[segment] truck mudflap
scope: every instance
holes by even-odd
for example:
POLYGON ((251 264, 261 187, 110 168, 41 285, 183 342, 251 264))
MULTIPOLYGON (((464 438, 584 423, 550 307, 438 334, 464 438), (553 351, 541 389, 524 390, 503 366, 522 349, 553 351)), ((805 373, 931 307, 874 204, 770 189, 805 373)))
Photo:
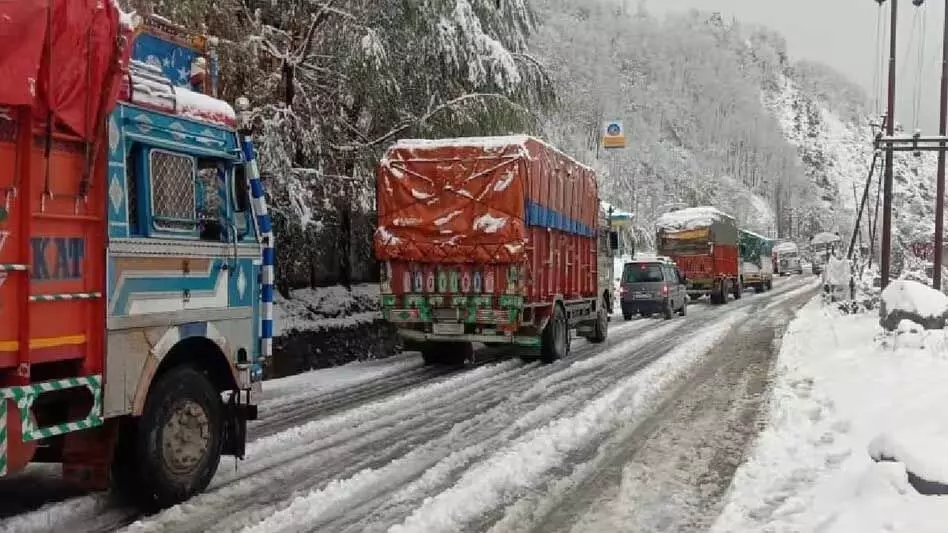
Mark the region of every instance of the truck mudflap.
POLYGON ((92 428, 103 424, 102 409, 102 375, 91 375, 82 377, 68 378, 43 382, 30 385, 0 388, 0 476, 6 475, 8 470, 8 454, 10 446, 15 444, 8 441, 8 414, 7 401, 11 400, 16 403, 22 435, 22 441, 27 442, 92 428), (81 419, 40 428, 35 427, 30 412, 35 401, 41 394, 81 387, 87 388, 91 394, 93 402, 88 414, 81 419))

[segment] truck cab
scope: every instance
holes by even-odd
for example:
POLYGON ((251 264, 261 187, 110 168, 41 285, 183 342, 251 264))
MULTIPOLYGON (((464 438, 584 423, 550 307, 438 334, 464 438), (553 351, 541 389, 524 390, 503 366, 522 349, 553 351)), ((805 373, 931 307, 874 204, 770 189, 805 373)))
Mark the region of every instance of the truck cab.
MULTIPOLYGON (((240 127, 238 110, 217 98, 217 64, 213 38, 189 33, 156 16, 142 20, 133 34, 121 14, 107 9, 85 13, 91 26, 114 33, 114 39, 88 40, 86 53, 66 66, 101 74, 99 82, 75 86, 85 94, 87 130, 71 128, 59 118, 72 111, 51 100, 0 102, 0 254, 0 362, 0 446, 0 476, 15 473, 31 461, 62 463, 65 479, 93 490, 115 485, 141 505, 161 507, 177 503, 206 488, 222 455, 244 456, 247 421, 256 418, 254 392, 260 389, 262 366, 272 347, 273 236, 248 130, 240 127)), ((64 22, 54 34, 41 35, 51 50, 85 31, 64 22)), ((46 83, 59 84, 55 72, 46 83)))

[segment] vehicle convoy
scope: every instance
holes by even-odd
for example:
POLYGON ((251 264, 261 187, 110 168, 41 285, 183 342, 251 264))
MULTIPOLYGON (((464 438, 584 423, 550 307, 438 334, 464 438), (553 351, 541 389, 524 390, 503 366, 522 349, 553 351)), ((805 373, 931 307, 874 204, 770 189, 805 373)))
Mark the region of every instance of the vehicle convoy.
POLYGON ((377 167, 378 226, 374 243, 377 257, 382 263, 381 298, 384 318, 395 325, 403 338, 418 346, 427 364, 459 364, 471 355, 472 342, 513 346, 523 358, 549 362, 568 355, 571 328, 594 343, 605 341, 612 307, 613 254, 617 246, 617 235, 609 229, 607 216, 600 208, 595 172, 538 139, 525 136, 502 137, 399 141, 389 149, 377 167))
POLYGON ((834 233, 826 232, 822 232, 813 236, 810 243, 811 265, 813 274, 820 274, 829 260, 841 246, 841 240, 840 236, 834 233))
POLYGON ((110 2, 55 0, 51 2, 6 2, 4 8, 10 31, 0 33, 0 150, 0 398, 0 476, 15 474, 32 461, 61 463, 64 478, 91 490, 111 485, 147 508, 170 505, 205 489, 216 471, 221 455, 244 456, 247 421, 256 418, 253 392, 259 390, 263 359, 271 352, 273 260, 271 227, 249 135, 238 131, 235 109, 214 97, 217 85, 213 41, 148 17, 133 34, 130 20, 110 2))
POLYGON ((688 296, 685 276, 670 258, 659 257, 654 259, 640 259, 625 263, 621 277, 620 293, 621 297, 621 310, 624 320, 630 320, 636 313, 645 318, 660 312, 665 320, 673 318, 675 312, 684 317, 687 313, 688 296))
POLYGON ((707 294, 713 304, 725 304, 730 293, 738 300, 742 294, 742 286, 740 277, 739 230, 734 218, 713 207, 703 206, 673 211, 662 215, 656 223, 657 234, 656 241, 659 255, 670 257, 686 277, 687 293, 693 301, 707 294))
POLYGON ((804 274, 798 247, 796 243, 792 241, 785 241, 776 244, 773 248, 773 262, 775 271, 778 275, 783 276, 790 275, 791 273, 804 274))
POLYGON ((741 283, 744 288, 752 287, 756 292, 760 293, 772 289, 773 283, 772 240, 748 230, 739 229, 739 250, 741 261, 741 283))

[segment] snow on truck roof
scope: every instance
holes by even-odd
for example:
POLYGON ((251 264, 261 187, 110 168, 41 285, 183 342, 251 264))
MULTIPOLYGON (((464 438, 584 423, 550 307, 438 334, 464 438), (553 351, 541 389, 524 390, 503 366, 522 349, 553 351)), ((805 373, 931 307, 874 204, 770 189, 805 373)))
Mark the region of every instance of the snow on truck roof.
POLYGON ((773 247, 773 251, 778 252, 784 252, 797 251, 798 247, 795 242, 782 242, 777 244, 773 247))
POLYGON ((815 235, 814 236, 811 241, 811 244, 824 244, 829 243, 836 242, 841 240, 840 236, 833 233, 827 232, 822 232, 815 235))
POLYGON ((399 139, 389 150, 403 149, 407 150, 443 148, 461 148, 465 147, 480 148, 487 150, 494 150, 514 146, 526 147, 528 141, 535 142, 562 156, 578 166, 593 172, 592 168, 582 163, 541 139, 526 135, 510 135, 506 136, 472 137, 429 139, 399 139))
POLYGON ((725 220, 734 223, 734 218, 714 207, 708 206, 695 207, 674 211, 663 214, 656 222, 656 227, 660 229, 673 230, 687 230, 710 226, 715 222, 725 220))
POLYGON ((762 240, 771 241, 772 239, 768 237, 762 235, 750 230, 744 229, 740 229, 740 231, 747 234, 762 240))

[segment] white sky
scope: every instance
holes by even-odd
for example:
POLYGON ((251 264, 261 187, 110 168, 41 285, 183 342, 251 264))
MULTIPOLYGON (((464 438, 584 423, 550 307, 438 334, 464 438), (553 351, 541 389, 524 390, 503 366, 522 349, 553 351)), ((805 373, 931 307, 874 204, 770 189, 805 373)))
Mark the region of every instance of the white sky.
MULTIPOLYGON (((876 31, 879 9, 875 0, 615 0, 623 3, 631 10, 641 1, 649 12, 656 14, 697 8, 706 11, 719 11, 727 18, 733 16, 742 21, 763 24, 780 32, 786 38, 789 52, 793 59, 813 59, 830 65, 864 87, 869 94, 873 95, 874 64, 879 56, 876 51, 876 31)), ((913 125, 913 103, 920 102, 919 127, 926 133, 937 133, 938 100, 941 66, 942 35, 944 20, 943 2, 927 0, 921 8, 915 8, 910 0, 898 0, 899 40, 900 44, 897 56, 897 120, 910 129, 913 125), (918 65, 923 19, 925 24, 924 67, 920 77, 918 65), (916 86, 921 87, 921 98, 915 98, 916 86), (914 37, 910 47, 910 36, 914 37)), ((887 17, 891 0, 882 5, 885 12, 884 26, 888 26, 887 17)), ((888 45, 887 39, 883 45, 887 55, 888 45)), ((885 70, 879 72, 884 82, 885 70)))

